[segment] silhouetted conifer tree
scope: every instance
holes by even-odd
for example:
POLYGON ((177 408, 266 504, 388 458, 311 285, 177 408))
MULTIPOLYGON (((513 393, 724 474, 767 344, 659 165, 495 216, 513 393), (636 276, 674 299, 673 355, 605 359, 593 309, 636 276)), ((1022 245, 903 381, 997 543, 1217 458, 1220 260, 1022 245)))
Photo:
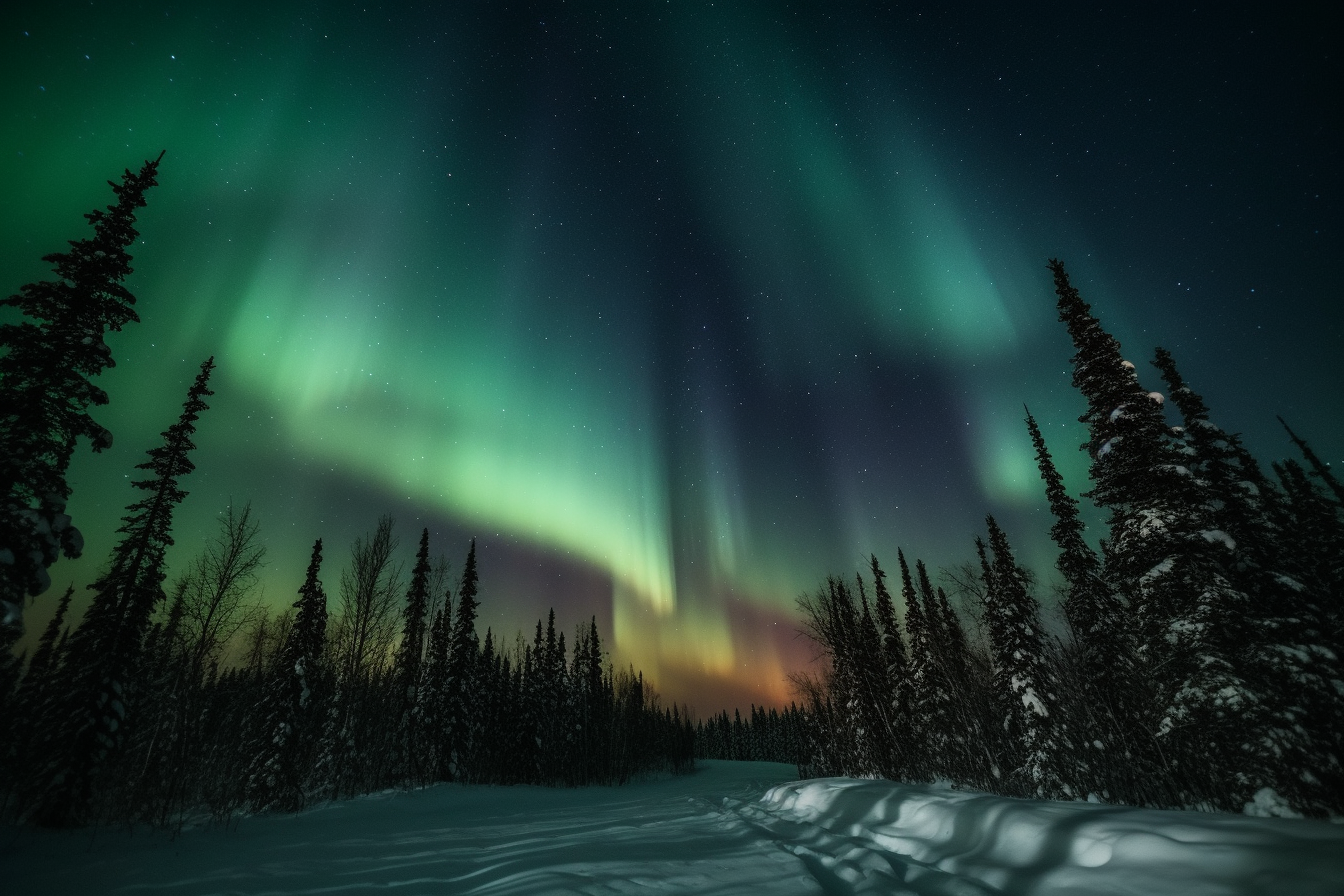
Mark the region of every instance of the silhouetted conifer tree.
POLYGON ((429 534, 426 527, 422 534, 403 613, 402 635, 393 666, 395 706, 398 712, 397 731, 398 774, 417 781, 421 777, 420 756, 420 731, 421 723, 417 691, 422 677, 422 658, 425 648, 429 582, 431 571, 428 542, 429 534))
POLYGON ((882 637, 870 607, 862 577, 856 573, 855 589, 859 596, 859 610, 852 636, 855 668, 859 690, 861 722, 870 742, 869 753, 874 772, 885 777, 897 777, 900 764, 896 747, 896 717, 891 705, 894 689, 884 651, 882 637))
POLYGON ((18 309, 25 319, 0 325, 0 489, 0 630, 0 655, 5 655, 20 633, 24 598, 44 592, 51 582, 46 570, 60 555, 79 557, 84 541, 64 511, 70 492, 65 476, 78 437, 85 436, 97 452, 111 445, 111 434, 89 417, 88 408, 107 404, 107 394, 88 380, 115 364, 103 335, 139 319, 132 308, 136 299, 122 283, 131 272, 128 247, 137 237, 135 210, 145 205, 144 193, 155 184, 159 159, 145 163, 136 175, 126 170, 119 185, 108 181, 119 201, 113 206, 84 215, 95 230, 92 237, 70 242, 70 250, 44 256, 58 279, 23 285, 18 293, 0 301, 0 306, 18 309))
POLYGON ((1340 505, 1344 505, 1344 485, 1334 475, 1327 464, 1321 461, 1305 440, 1298 436, 1281 417, 1277 418, 1301 452, 1313 471, 1333 494, 1335 499, 1340 505))
POLYGON ((187 495, 178 482, 195 467, 188 456, 194 446, 192 439, 199 414, 208 408, 204 398, 212 394, 207 385, 214 363, 212 357, 203 362, 177 422, 164 433, 164 444, 148 452, 150 459, 136 467, 151 472, 154 478, 131 483, 149 495, 131 506, 119 532, 124 536, 111 557, 108 569, 91 587, 95 599, 70 641, 68 661, 74 676, 73 688, 58 711, 58 718, 42 720, 44 727, 54 735, 45 745, 44 758, 22 800, 22 816, 44 825, 63 826, 80 823, 87 817, 104 760, 120 743, 128 687, 155 604, 163 597, 164 553, 173 542, 170 531, 174 509, 187 495))
POLYGON ((885 582, 886 575, 874 554, 870 556, 870 569, 874 583, 876 616, 881 639, 881 655, 886 675, 886 692, 881 695, 889 715, 891 731, 891 776, 899 781, 905 778, 911 760, 909 738, 909 707, 903 700, 908 697, 909 664, 900 626, 895 613, 894 603, 885 582))
POLYGON ((1055 519, 1050 534, 1060 552, 1055 564, 1065 579, 1064 614, 1076 643, 1083 693, 1075 705, 1088 716, 1087 736, 1079 735, 1070 778, 1085 792, 1106 794, 1134 791, 1140 759, 1150 748, 1147 737, 1134 737, 1147 725, 1143 713, 1141 686, 1134 667, 1134 643, 1122 603, 1104 577, 1100 559, 1083 538, 1084 527, 1076 501, 1067 492, 1035 420, 1028 410, 1026 420, 1051 511, 1055 519))
POLYGON ((448 780, 457 780, 465 768, 465 759, 470 755, 474 705, 472 701, 472 690, 476 677, 480 652, 475 623, 479 604, 477 598, 478 578, 476 566, 474 538, 469 549, 457 595, 456 616, 451 630, 450 647, 445 685, 445 738, 447 746, 448 780))
POLYGON ((1074 357, 1074 383, 1088 400, 1088 411, 1080 419, 1089 426, 1094 487, 1088 496, 1110 512, 1105 567, 1107 580, 1128 600, 1139 623, 1138 655, 1152 691, 1153 729, 1181 792, 1180 801, 1238 808, 1250 797, 1263 770, 1250 772, 1242 757, 1258 751, 1245 741, 1263 707, 1262 698, 1238 661, 1248 648, 1249 597, 1232 578, 1233 544, 1214 524, 1212 495, 1186 464, 1187 458, 1162 416, 1162 395, 1143 391, 1130 364, 1121 358, 1118 343, 1103 330, 1070 282, 1060 262, 1052 260, 1059 310, 1078 351, 1074 357))
POLYGON ((444 606, 434 614, 430 627, 421 685, 417 694, 422 735, 421 763, 427 777, 433 780, 447 780, 447 761, 446 723, 447 715, 447 683, 450 648, 452 607, 450 594, 444 606))
MULTIPOLYGON (((956 674, 952 666, 961 659, 953 656, 951 639, 925 564, 917 558, 915 566, 916 591, 913 604, 919 607, 917 620, 925 635, 921 638, 924 659, 917 670, 919 677, 915 684, 916 713, 924 727, 924 738, 936 776, 968 780, 971 760, 970 730, 968 726, 973 718, 967 694, 956 694, 956 674)), ((912 659, 916 651, 912 641, 912 659)), ((911 613, 907 607, 907 623, 911 613)))
MULTIPOLYGON (((11 694, 9 685, 0 680, 0 737, 0 771, 0 792, 6 796, 16 782, 15 772, 30 767, 33 757, 28 746, 34 735, 33 726, 38 717, 51 711, 47 705, 54 695, 51 685, 61 658, 58 646, 61 642, 65 616, 74 592, 74 586, 70 585, 59 601, 55 613, 47 625, 20 680, 18 676, 19 658, 8 654, 0 655, 0 659, 9 659, 15 667, 13 674, 17 681, 11 694)), ((0 799, 1 806, 6 799, 0 799)))
POLYGON ((322 559, 322 542, 320 538, 314 544, 308 569, 295 605, 298 614, 270 671, 266 690, 256 713, 261 721, 245 785, 247 801, 253 811, 296 811, 304 805, 302 757, 304 742, 313 738, 310 730, 313 718, 313 689, 326 642, 327 608, 326 594, 319 578, 322 559))
MULTIPOLYGON (((1344 806, 1344 780, 1340 764, 1341 731, 1344 727, 1344 684, 1339 655, 1330 643, 1324 607, 1333 602, 1330 596, 1295 579, 1282 549, 1284 532, 1276 519, 1281 499, 1237 436, 1228 434, 1211 421, 1205 401, 1182 379, 1170 352, 1158 347, 1155 361, 1183 418, 1182 435, 1192 469, 1207 493, 1215 534, 1223 533, 1228 553, 1227 575, 1237 590, 1248 595, 1245 646, 1233 656, 1242 676, 1250 680, 1261 702, 1262 745, 1253 748, 1268 775, 1275 768, 1309 768, 1309 775, 1279 775, 1275 786, 1297 809, 1319 815, 1344 806)), ((1289 430, 1298 446, 1313 459, 1310 449, 1289 430)))
POLYGON ((1007 538, 991 515, 986 518, 993 555, 992 579, 986 583, 987 611, 995 668, 995 689, 1005 712, 1003 725, 1016 748, 1016 784, 1022 794, 1042 799, 1058 799, 1075 795, 1064 779, 1061 763, 1072 751, 1067 722, 1060 714, 1056 682, 1049 667, 1044 636, 1040 628, 1038 605, 1027 589, 1025 576, 1013 557, 1007 538))
POLYGON ((947 733, 934 730, 942 723, 938 717, 939 699, 936 681, 938 673, 931 632, 922 601, 916 591, 909 567, 903 553, 898 549, 898 560, 902 583, 902 598, 905 605, 905 628, 909 641, 909 677, 897 685, 898 698, 907 709, 909 728, 909 775, 916 781, 930 780, 939 773, 942 757, 935 753, 936 745, 947 733))

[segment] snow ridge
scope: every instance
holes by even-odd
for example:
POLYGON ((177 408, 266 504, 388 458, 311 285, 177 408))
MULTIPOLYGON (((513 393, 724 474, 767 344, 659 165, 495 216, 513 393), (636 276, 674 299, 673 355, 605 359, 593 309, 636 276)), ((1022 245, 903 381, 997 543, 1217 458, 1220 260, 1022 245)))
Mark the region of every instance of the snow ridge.
POLYGON ((1215 894, 1331 896, 1344 892, 1344 826, 1324 822, 1012 799, 937 786, 842 778, 795 781, 793 766, 773 763, 706 761, 693 774, 644 780, 624 787, 557 788, 439 785, 416 791, 392 791, 316 806, 296 814, 241 817, 226 827, 191 828, 174 837, 163 831, 103 830, 90 839, 34 828, 0 829, 0 867, 6 868, 6 892, 17 896, 101 893, 224 894, 406 893, 463 896, 694 894, 700 895, 829 896, 1211 896, 1215 894))

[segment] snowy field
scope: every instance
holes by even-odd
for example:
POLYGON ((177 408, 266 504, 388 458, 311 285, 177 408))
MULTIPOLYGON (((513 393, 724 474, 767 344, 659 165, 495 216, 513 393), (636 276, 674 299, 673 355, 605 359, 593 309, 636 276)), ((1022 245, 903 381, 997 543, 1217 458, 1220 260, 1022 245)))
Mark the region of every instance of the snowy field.
POLYGON ((387 793, 314 808, 296 816, 242 818, 227 829, 205 827, 170 836, 145 830, 62 833, 0 827, 0 893, 12 896, 123 894, 353 894, 391 891, 402 894, 914 894, 1135 894, 1273 894, 1277 896, 1344 895, 1344 825, 1014 800, 936 788, 844 779, 797 782, 791 766, 763 763, 703 762, 695 775, 613 788, 574 790, 440 786, 412 793, 387 793))

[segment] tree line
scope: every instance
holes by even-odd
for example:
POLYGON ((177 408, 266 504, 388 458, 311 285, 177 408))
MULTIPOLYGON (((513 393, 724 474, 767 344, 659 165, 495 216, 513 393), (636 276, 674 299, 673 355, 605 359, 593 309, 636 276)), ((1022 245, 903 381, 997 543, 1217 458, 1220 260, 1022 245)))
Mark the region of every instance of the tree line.
POLYGON ((794 764, 804 769, 818 735, 813 729, 814 717, 794 702, 784 710, 752 705, 745 721, 740 711, 735 709, 731 720, 726 710, 705 720, 696 721, 694 753, 696 759, 776 762, 794 764))
POLYGON ((114 548, 81 622, 67 624, 74 588, 68 589, 29 659, 13 656, 25 602, 50 587, 48 568, 61 555, 79 557, 83 540, 64 508, 71 491, 65 476, 79 437, 88 438, 96 451, 111 445, 111 435, 87 413, 108 397, 88 380, 114 363, 103 336, 137 319, 127 287, 137 210, 155 181, 162 155, 112 186, 117 203, 87 215, 95 234, 47 257, 57 279, 26 285, 2 304, 19 310, 21 320, 0 326, 0 466, 6 491, 0 509, 0 811, 27 823, 58 827, 110 822, 173 824, 198 811, 223 819, 239 811, 294 811, 315 800, 443 781, 567 785, 621 783, 646 772, 692 767, 694 732, 681 707, 665 707, 641 674, 606 663, 595 619, 577 629, 569 647, 552 614, 529 643, 520 632, 511 646, 477 634, 478 581, 474 540, 454 589, 446 561, 431 562, 428 530, 423 530, 409 580, 403 582, 391 517, 354 543, 332 611, 322 580, 323 544, 318 538, 294 606, 276 617, 247 600, 265 551, 250 507, 227 509, 218 536, 165 593, 174 510, 187 495, 181 480, 193 470, 195 423, 207 408, 214 358, 202 362, 179 417, 148 456, 114 548), (231 663, 224 650, 241 635, 246 648, 231 663))
POLYGON ((1275 462, 1268 474, 1237 437, 1215 425, 1203 400, 1183 379, 1170 352, 1159 348, 1154 361, 1167 394, 1147 390, 1057 261, 1051 260, 1059 313, 1074 343, 1073 384, 1084 396, 1092 488, 1083 495, 1106 514, 1106 533, 1097 550, 1086 541, 1077 499, 1068 494, 1031 412, 1024 415, 1052 515, 1067 637, 1049 635, 1030 573, 1016 562, 1008 537, 992 516, 975 544, 977 559, 941 577, 972 612, 965 622, 922 564, 896 552, 903 620, 878 558, 852 580, 835 577, 799 601, 806 628, 828 662, 820 675, 796 677, 813 738, 801 763, 803 774, 879 776, 912 782, 939 779, 1007 795, 1052 799, 1094 799, 1135 805, 1325 815, 1344 813, 1344 487, 1304 440, 1287 430, 1306 461, 1275 462), (1168 397, 1181 418, 1174 426, 1164 416, 1168 397))
POLYGON ((4 789, 9 808, 19 820, 50 827, 112 822, 179 823, 194 813, 225 820, 236 812, 296 811, 315 801, 441 782, 560 785, 621 784, 642 773, 691 769, 694 732, 680 707, 665 708, 639 672, 617 672, 605 661, 595 619, 577 629, 569 647, 551 612, 529 643, 519 632, 513 645, 498 644, 490 628, 481 640, 474 627, 479 608, 475 545, 471 545, 455 588, 447 587, 447 563, 431 561, 428 530, 423 530, 408 582, 401 578, 391 517, 354 543, 332 610, 321 579, 324 546, 317 540, 296 603, 278 617, 238 601, 263 553, 249 507, 225 515, 217 537, 135 639, 124 634, 133 624, 96 585, 93 606, 76 628, 64 625, 71 594, 67 590, 9 703, 4 789), (230 632, 241 632, 241 650, 232 664, 220 657, 230 632))

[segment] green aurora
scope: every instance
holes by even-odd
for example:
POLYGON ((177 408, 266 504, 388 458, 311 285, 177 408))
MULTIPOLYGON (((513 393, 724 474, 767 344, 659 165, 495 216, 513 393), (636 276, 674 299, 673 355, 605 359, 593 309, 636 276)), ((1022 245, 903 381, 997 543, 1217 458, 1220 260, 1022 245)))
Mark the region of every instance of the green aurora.
MULTIPOLYGON (((1206 33, 1203 19, 1179 19, 1166 39, 1131 21, 1064 20, 1067 42, 1110 41, 1050 57, 1029 20, 900 12, 825 13, 826 5, 449 4, 451 8, 59 2, 9 15, 0 40, 0 174, 10 211, 0 222, 5 289, 48 275, 39 258, 81 234, 83 212, 111 200, 104 181, 167 149, 142 225, 132 286, 143 322, 109 339, 118 366, 102 379, 113 400, 97 417, 117 435, 113 451, 76 455, 70 511, 87 538, 86 557, 52 568, 56 588, 88 583, 112 546, 134 466, 176 415, 196 365, 212 353, 219 364, 171 557, 185 565, 229 501, 252 501, 269 548, 263 599, 277 609, 292 601, 315 537, 329 545, 323 579, 334 598, 347 545, 391 512, 407 556, 422 525, 455 565, 478 538, 485 625, 509 640, 553 606, 566 627, 595 614, 615 663, 640 666, 667 697, 702 711, 790 699, 785 674, 811 657, 795 633, 794 598, 875 553, 893 568, 897 546, 937 567, 968 560, 987 511, 997 514, 1024 559, 1048 580, 1054 548, 1021 408, 1031 405, 1074 492, 1087 488, 1067 337, 1055 319, 1045 259, 1056 254, 1137 363, 1166 344, 1225 427, 1241 431, 1265 461, 1290 452, 1272 417, 1280 412, 1332 459, 1344 445, 1339 369, 1340 292, 1325 259, 1340 258, 1338 125, 1301 117, 1340 99, 1311 38, 1297 68, 1275 71, 1286 27, 1218 19, 1212 43, 1260 40, 1261 61, 1177 59, 1180 34, 1206 33), (1259 142, 1230 145, 1250 128, 1259 142)), ((27 614, 30 633, 47 621, 53 601, 44 595, 27 614)))

